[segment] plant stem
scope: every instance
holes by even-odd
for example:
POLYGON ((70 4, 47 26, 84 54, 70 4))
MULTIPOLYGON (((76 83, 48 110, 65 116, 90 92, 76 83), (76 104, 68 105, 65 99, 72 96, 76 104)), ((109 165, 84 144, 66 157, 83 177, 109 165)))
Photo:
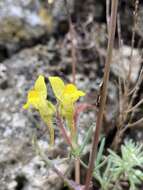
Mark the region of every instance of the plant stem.
POLYGON ((68 136, 65 129, 63 125, 62 119, 59 113, 58 108, 57 109, 57 113, 56 117, 57 121, 57 124, 60 129, 62 133, 63 137, 67 143, 71 148, 73 148, 71 140, 68 136))
MULTIPOLYGON (((80 184, 80 157, 78 156, 76 156, 74 161, 75 163, 75 182, 78 184, 80 184)), ((76 122, 75 124, 74 119, 72 119, 72 123, 73 129, 74 130, 73 133, 74 136, 72 137, 73 141, 74 143, 75 141, 75 145, 77 149, 78 147, 78 140, 77 136, 75 140, 75 136, 79 135, 77 133, 76 126, 76 122)))
MULTIPOLYGON (((71 138, 69 138, 63 125, 62 119, 60 115, 58 109, 58 105, 57 108, 57 113, 56 115, 58 127, 59 127, 65 140, 69 146, 70 146, 73 151, 75 147, 75 143, 73 144, 71 143, 75 141, 74 140, 71 136, 71 138)), ((80 184, 80 158, 78 157, 76 157, 74 161, 75 163, 75 180, 77 184, 80 184)), ((73 129, 75 128, 74 126, 74 122, 72 120, 73 129)))
POLYGON ((73 82, 75 85, 76 79, 76 65, 77 61, 76 56, 76 49, 74 43, 74 33, 75 35, 74 27, 72 23, 71 19, 69 19, 70 29, 71 41, 72 47, 71 51, 72 57, 72 72, 73 82))
POLYGON ((77 184, 80 184, 80 158, 78 157, 76 158, 75 159, 75 180, 77 184))
POLYGON ((77 63, 76 52, 76 48, 74 43, 75 39, 75 31, 74 26, 72 22, 71 16, 70 14, 67 0, 63 0, 65 1, 65 5, 67 13, 69 25, 69 29, 71 40, 71 50, 72 64, 72 81, 75 85, 76 79, 76 67, 77 63))
POLYGON ((103 116, 106 100, 107 89, 109 78, 110 69, 110 65, 112 61, 112 53, 114 41, 115 35, 116 24, 117 12, 118 4, 118 0, 112 0, 111 16, 109 32, 109 37, 107 51, 106 61, 104 71, 103 81, 103 85, 101 89, 100 100, 99 110, 97 114, 96 128, 93 141, 91 154, 90 156, 89 165, 86 177, 85 190, 89 190, 90 182, 91 180, 94 167, 95 160, 97 149, 99 138, 101 126, 102 126, 103 116))
POLYGON ((134 21, 133 26, 132 33, 131 48, 130 58, 129 71, 127 79, 127 84, 129 85, 131 78, 132 69, 133 57, 134 48, 135 42, 135 37, 136 33, 135 32, 137 27, 138 15, 139 1, 140 0, 135 0, 135 9, 133 13, 134 14, 134 18, 132 19, 134 19, 133 23, 134 21))
MULTIPOLYGON (((71 47, 72 45, 71 49, 72 63, 72 83, 75 84, 76 82, 76 66, 77 62, 76 53, 76 49, 74 43, 75 36, 75 32, 73 24, 71 18, 68 6, 68 4, 67 0, 63 0, 65 1, 65 5, 67 13, 69 24, 69 28, 71 40, 71 47)), ((80 160, 79 158, 75 158, 75 180, 77 184, 80 184, 80 160)), ((72 125, 72 129, 74 129, 70 132, 73 133, 72 136, 72 140, 73 138, 73 134, 76 132, 75 123, 72 125)), ((74 122, 73 120, 72 122, 74 122)))

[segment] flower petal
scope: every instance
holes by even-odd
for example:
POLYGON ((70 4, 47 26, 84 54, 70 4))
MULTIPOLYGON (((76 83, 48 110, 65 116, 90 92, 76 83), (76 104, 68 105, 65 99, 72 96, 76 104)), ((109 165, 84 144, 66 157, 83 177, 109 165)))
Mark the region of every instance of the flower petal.
POLYGON ((38 91, 40 96, 45 99, 46 99, 47 95, 47 88, 45 83, 44 76, 43 75, 39 75, 38 79, 36 80, 34 88, 36 92, 37 91, 38 91))
POLYGON ((60 100, 61 98, 61 96, 63 92, 65 87, 64 83, 60 77, 49 77, 49 80, 52 87, 54 93, 56 97, 56 98, 60 100))
POLYGON ((31 105, 37 109, 38 109, 40 102, 40 98, 38 92, 35 90, 30 90, 28 94, 28 97, 27 102, 25 106, 27 109, 27 105, 29 107, 31 105))
POLYGON ((80 98, 78 97, 85 96, 85 93, 84 92, 77 89, 75 85, 71 84, 67 84, 69 85, 66 85, 62 96, 63 103, 66 103, 67 104, 68 102, 71 103, 69 102, 73 103, 75 102, 80 98))

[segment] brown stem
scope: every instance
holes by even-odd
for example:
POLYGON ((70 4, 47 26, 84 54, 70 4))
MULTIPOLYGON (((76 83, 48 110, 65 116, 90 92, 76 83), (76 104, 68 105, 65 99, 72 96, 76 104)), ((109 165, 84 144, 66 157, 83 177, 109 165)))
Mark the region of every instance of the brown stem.
POLYGON ((106 0, 106 16, 107 30, 109 34, 109 27, 110 17, 109 13, 110 7, 110 0, 106 0))
MULTIPOLYGON (((142 84, 143 76, 143 66, 141 69, 141 73, 140 71, 139 77, 135 86, 135 89, 132 96, 131 100, 129 104, 130 109, 131 108, 135 99, 140 88, 141 82, 142 84)), ((134 117, 135 112, 134 110, 131 114, 129 121, 129 123, 132 122, 133 117, 134 117)))
POLYGON ((71 18, 69 11, 68 3, 67 0, 65 0, 65 4, 68 18, 69 24, 69 28, 71 40, 71 47, 72 45, 71 49, 72 63, 72 81, 75 85, 76 79, 76 66, 77 62, 76 53, 76 48, 74 42, 75 36, 75 32, 73 24, 71 18))
POLYGON ((75 159, 75 180, 77 184, 80 184, 80 158, 78 157, 76 158, 75 159))
POLYGON ((75 85, 76 79, 76 65, 77 61, 76 56, 76 49, 74 43, 74 35, 75 37, 74 33, 75 35, 74 27, 72 23, 71 19, 69 19, 70 27, 71 42, 72 47, 71 51, 72 59, 72 72, 73 82, 75 85))
POLYGON ((127 112, 128 113, 134 111, 142 104, 143 104, 143 99, 141 99, 137 104, 125 112, 127 112))
POLYGON ((103 79, 103 85, 101 91, 101 96, 98 114, 97 113, 96 129, 94 135, 93 143, 92 145, 92 149, 90 157, 88 170, 87 173, 85 186, 85 190, 89 190, 90 183, 92 176, 94 165, 96 155, 97 147, 99 139, 100 130, 102 125, 103 117, 104 110, 106 101, 107 88, 109 77, 110 70, 110 66, 112 59, 112 53, 114 41, 115 36, 116 22, 117 14, 118 0, 112 0, 111 18, 110 24, 110 28, 108 44, 107 53, 106 59, 105 68, 103 79))
POLYGON ((136 121, 137 122, 127 124, 126 128, 129 128, 130 126, 130 128, 138 125, 143 123, 143 118, 140 119, 136 121))
POLYGON ((133 58, 133 54, 135 42, 135 34, 137 33, 135 33, 137 25, 138 15, 139 1, 140 0, 135 0, 135 9, 133 15, 134 13, 134 21, 132 33, 131 48, 130 58, 129 71, 127 79, 127 83, 129 86, 130 79, 131 81, 132 66, 133 58))

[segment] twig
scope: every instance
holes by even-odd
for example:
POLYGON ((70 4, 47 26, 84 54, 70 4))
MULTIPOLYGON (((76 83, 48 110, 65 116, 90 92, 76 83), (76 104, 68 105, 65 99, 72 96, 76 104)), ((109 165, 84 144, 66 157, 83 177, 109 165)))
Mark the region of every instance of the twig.
POLYGON ((130 123, 126 125, 126 128, 130 128, 138 125, 142 123, 143 123, 143 118, 142 118, 137 121, 133 123, 130 123))
POLYGON ((100 101, 99 110, 97 115, 96 128, 94 135, 94 137, 92 146, 92 150, 89 162, 89 165, 87 173, 85 186, 85 190, 89 190, 90 183, 93 171, 95 160, 97 149, 99 138, 100 130, 102 125, 103 117, 104 110, 106 101, 107 89, 109 78, 110 69, 110 65, 112 61, 112 53, 114 41, 115 35, 116 24, 117 12, 118 4, 118 0, 112 0, 111 18, 110 24, 110 28, 108 44, 107 53, 106 59, 105 68, 103 79, 103 85, 101 91, 101 97, 100 101))
POLYGON ((143 79, 143 66, 142 66, 138 79, 135 86, 133 90, 134 90, 130 103, 130 105, 131 107, 136 97, 141 84, 143 79))
POLYGON ((128 128, 132 128, 133 127, 141 124, 142 122, 143 124, 143 118, 140 119, 132 123, 128 123, 121 131, 120 129, 120 134, 124 134, 124 133, 128 128))
POLYGON ((130 109, 126 111, 128 113, 132 111, 136 111, 134 110, 136 109, 143 103, 143 99, 141 99, 137 104, 130 109))
POLYGON ((110 16, 109 11, 110 13, 109 9, 110 11, 110 0, 106 0, 106 15, 107 29, 109 35, 109 32, 110 28, 109 30, 110 24, 109 26, 110 22, 110 16))
MULTIPOLYGON (((123 116, 123 102, 124 92, 122 92, 122 85, 121 78, 122 77, 118 76, 119 92, 119 116, 117 120, 117 128, 119 129, 122 125, 123 119, 124 121, 123 116)), ((119 52, 120 56, 123 56, 121 55, 122 53, 121 49, 123 46, 123 42, 121 34, 121 27, 120 16, 118 12, 117 19, 117 28, 118 36, 119 52)), ((118 66, 121 67, 121 65, 118 66)))
POLYGON ((63 0, 65 1, 65 5, 67 13, 69 24, 69 28, 71 40, 72 49, 71 47, 72 64, 72 78, 73 78, 72 80, 74 81, 72 81, 75 85, 76 79, 76 67, 77 63, 76 52, 75 43, 74 45, 75 39, 75 32, 73 24, 71 18, 69 11, 68 4, 67 0, 63 0))
POLYGON ((76 56, 76 49, 74 43, 74 35, 75 33, 73 25, 71 19, 70 20, 70 30, 71 38, 72 50, 71 49, 72 56, 72 71, 73 81, 74 85, 76 81, 76 65, 77 61, 76 56))
POLYGON ((114 145, 115 142, 115 147, 116 149, 119 144, 119 141, 122 137, 124 132, 126 131, 129 126, 133 126, 138 124, 138 122, 132 123, 132 120, 134 116, 137 109, 143 102, 142 100, 137 103, 137 104, 133 106, 135 98, 136 98, 140 85, 142 81, 143 75, 142 68, 141 68, 139 76, 137 80, 134 88, 130 90, 130 82, 132 71, 133 55, 134 51, 135 39, 135 33, 137 25, 139 2, 139 0, 135 0, 134 3, 135 1, 134 16, 133 27, 132 31, 131 48, 130 56, 129 71, 127 77, 125 81, 123 81, 123 93, 122 102, 123 100, 122 108, 121 112, 118 118, 119 118, 119 122, 118 122, 120 126, 117 131, 115 139, 112 144, 114 145), (128 123, 125 125, 126 121, 128 123), (131 114, 128 113, 132 112, 131 113, 131 114))
POLYGON ((117 18, 117 28, 118 34, 119 44, 119 48, 120 50, 123 45, 123 42, 121 32, 121 28, 120 15, 118 13, 117 18))
MULTIPOLYGON (((140 72, 139 77, 135 86, 135 89, 132 96, 131 100, 129 104, 129 108, 131 108, 136 97, 140 87, 141 83, 143 79, 143 67, 142 67, 140 72)), ((128 124, 131 123, 135 113, 135 109, 134 109, 131 114, 128 124)))
POLYGON ((129 71, 127 79, 128 83, 128 85, 131 77, 132 70, 133 54, 133 53, 135 41, 135 34, 137 33, 135 33, 137 25, 138 15, 139 1, 140 0, 135 0, 135 9, 133 15, 134 13, 134 19, 133 28, 132 35, 131 46, 130 61, 129 67, 129 71))
POLYGON ((119 85, 119 111, 118 124, 119 127, 118 128, 120 127, 123 120, 123 114, 122 116, 123 109, 123 105, 122 107, 123 103, 122 101, 124 101, 122 99, 123 95, 121 85, 121 79, 119 75, 118 79, 119 83, 118 81, 119 85))

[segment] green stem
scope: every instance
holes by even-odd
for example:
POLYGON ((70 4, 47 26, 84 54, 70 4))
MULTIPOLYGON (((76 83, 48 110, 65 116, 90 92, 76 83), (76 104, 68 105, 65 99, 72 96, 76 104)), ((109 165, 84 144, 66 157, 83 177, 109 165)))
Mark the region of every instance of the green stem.
POLYGON ((59 113, 58 108, 57 111, 56 117, 57 121, 57 124, 60 129, 62 133, 63 137, 69 146, 73 149, 73 146, 71 140, 67 134, 67 133, 63 125, 62 119, 59 113))

